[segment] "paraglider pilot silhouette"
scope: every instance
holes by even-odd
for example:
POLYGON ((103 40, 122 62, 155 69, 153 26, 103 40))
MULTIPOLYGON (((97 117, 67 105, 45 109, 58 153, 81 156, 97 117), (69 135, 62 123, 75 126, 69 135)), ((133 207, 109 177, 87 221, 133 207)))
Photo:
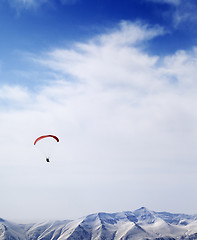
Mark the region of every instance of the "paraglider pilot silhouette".
MULTIPOLYGON (((36 145, 38 141, 43 140, 41 139, 51 138, 55 139, 58 143, 59 141, 58 137, 57 137, 53 135, 44 135, 39 137, 34 141, 34 145, 36 145)), ((46 162, 50 162, 50 160, 48 156, 46 158, 46 162)))

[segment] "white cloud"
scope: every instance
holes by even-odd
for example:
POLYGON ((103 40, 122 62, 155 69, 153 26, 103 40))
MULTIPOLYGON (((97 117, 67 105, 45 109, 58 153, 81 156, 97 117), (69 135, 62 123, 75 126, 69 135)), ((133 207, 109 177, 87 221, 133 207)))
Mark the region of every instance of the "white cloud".
POLYGON ((154 37, 159 35, 164 34, 164 32, 162 28, 158 26, 154 26, 143 25, 139 22, 134 23, 136 24, 130 24, 132 23, 126 21, 122 21, 119 25, 119 27, 117 30, 115 29, 110 33, 101 35, 101 36, 96 39, 98 42, 110 45, 121 45, 138 44, 142 41, 143 41, 154 38, 154 37))
MULTIPOLYGON (((47 217, 66 218, 80 216, 91 212, 102 211, 113 211, 126 210, 143 205, 153 209, 157 208, 178 211, 193 211, 195 203, 187 204, 189 200, 182 196, 182 186, 187 186, 188 191, 193 191, 191 182, 196 180, 196 160, 197 114, 195 110, 196 96, 197 52, 195 48, 190 52, 180 51, 161 60, 158 56, 151 56, 145 52, 146 40, 164 33, 161 29, 125 22, 111 32, 99 36, 85 43, 78 43, 71 49, 56 49, 33 59, 56 75, 56 80, 34 92, 28 91, 20 87, 16 87, 11 90, 11 86, 1 89, 1 98, 8 99, 14 103, 19 95, 19 100, 26 99, 22 109, 15 109, 12 104, 0 115, 2 159, 0 171, 8 166, 12 166, 12 171, 8 174, 15 176, 14 186, 9 177, 2 178, 0 186, 3 194, 9 195, 9 191, 4 186, 10 185, 19 192, 18 196, 25 196, 27 203, 35 199, 33 208, 37 208, 36 215, 40 210, 47 217), (50 165, 45 166, 41 155, 34 150, 33 141, 35 137, 47 133, 59 135, 60 142, 55 151, 50 165), (175 194, 182 197, 182 205, 177 206, 177 198, 171 198, 171 202, 166 202, 164 196, 175 194), (45 192, 46 187, 54 195, 50 197, 45 192), (27 197, 26 190, 31 188, 33 192, 27 197), (26 170, 27 174, 18 174, 26 170), (39 195, 39 203, 35 197, 39 195), (55 198, 58 203, 54 205, 55 198)), ((21 217, 28 213, 28 206, 20 203, 20 198, 17 206, 9 207, 11 214, 25 208, 27 212, 20 212, 21 217)), ((2 214, 9 212, 6 203, 2 203, 3 208, 2 214)), ((36 216, 31 211, 31 216, 36 216)))
MULTIPOLYGON (((191 29, 191 23, 192 23, 196 24, 197 18, 196 13, 197 9, 197 5, 196 2, 192 1, 182 1, 180 5, 177 8, 174 14, 174 23, 176 27, 183 23, 189 23, 188 27, 189 26, 191 29)), ((195 29, 195 26, 194 27, 195 29)))
POLYGON ((17 9, 18 11, 24 9, 36 8, 43 4, 44 3, 48 2, 48 0, 8 0, 9 3, 11 7, 13 7, 17 9))
POLYGON ((41 63, 56 71, 60 72, 64 74, 69 74, 78 79, 79 81, 86 82, 91 85, 96 84, 112 87, 110 86, 120 85, 124 87, 131 84, 137 87, 141 86, 144 87, 143 81, 144 81, 143 75, 149 76, 150 74, 154 74, 152 68, 157 60, 157 57, 151 57, 145 54, 133 46, 139 45, 143 46, 143 42, 148 39, 152 38, 157 35, 163 34, 162 28, 148 28, 148 26, 140 26, 140 24, 133 24, 125 22, 122 22, 119 29, 109 33, 101 35, 86 44, 84 43, 76 44, 75 49, 71 50, 65 49, 56 49, 48 54, 45 59, 40 59, 40 63, 41 63), (111 69, 113 66, 113 72, 111 69))
MULTIPOLYGON (((18 9, 16 10, 18 11, 31 9, 33 9, 31 8, 36 9, 44 4, 53 4, 56 2, 54 1, 55 2, 48 0, 8 0, 9 3, 11 7, 18 9)), ((70 4, 75 4, 80 0, 58 0, 61 4, 65 5, 70 4)))
POLYGON ((179 5, 180 4, 182 0, 147 0, 145 1, 150 1, 158 3, 163 3, 161 4, 166 3, 175 5, 179 5))
POLYGON ((11 86, 5 85, 3 86, 1 86, 0 91, 0 99, 7 100, 15 101, 20 102, 26 101, 27 100, 29 96, 27 90, 18 86, 13 86, 15 87, 11 86))
POLYGON ((164 17, 169 18, 167 19, 172 18, 173 23, 174 27, 179 27, 182 25, 180 24, 185 24, 191 28, 191 23, 193 28, 194 27, 195 30, 195 25, 192 24, 196 24, 197 19, 196 15, 197 5, 195 1, 191 0, 184 1, 182 0, 146 0, 144 1, 149 1, 157 3, 162 4, 166 3, 173 6, 173 7, 170 12, 169 10, 167 13, 165 11, 164 17))

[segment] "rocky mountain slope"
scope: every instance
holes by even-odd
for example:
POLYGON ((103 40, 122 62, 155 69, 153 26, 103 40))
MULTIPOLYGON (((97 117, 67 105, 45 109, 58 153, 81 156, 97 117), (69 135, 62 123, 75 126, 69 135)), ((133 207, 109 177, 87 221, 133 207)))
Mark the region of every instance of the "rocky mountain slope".
POLYGON ((169 240, 192 240, 197 239, 197 215, 175 214, 164 212, 160 212, 150 211, 143 207, 132 212, 130 211, 115 213, 95 213, 75 220, 71 220, 48 222, 29 224, 18 224, 7 221, 3 219, 0 219, 0 240, 67 240, 109 240, 169 240))

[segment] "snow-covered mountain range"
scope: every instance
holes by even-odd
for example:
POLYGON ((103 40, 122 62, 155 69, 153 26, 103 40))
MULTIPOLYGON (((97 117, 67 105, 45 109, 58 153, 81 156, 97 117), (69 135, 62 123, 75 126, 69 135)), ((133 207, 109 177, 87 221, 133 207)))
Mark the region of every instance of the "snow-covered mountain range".
POLYGON ((114 213, 96 213, 80 218, 76 220, 54 221, 30 224, 17 224, 0 218, 0 240, 67 240, 65 239, 74 240, 141 240, 192 240, 197 239, 197 215, 176 214, 165 212, 159 212, 151 211, 143 207, 134 211, 129 211, 114 213))

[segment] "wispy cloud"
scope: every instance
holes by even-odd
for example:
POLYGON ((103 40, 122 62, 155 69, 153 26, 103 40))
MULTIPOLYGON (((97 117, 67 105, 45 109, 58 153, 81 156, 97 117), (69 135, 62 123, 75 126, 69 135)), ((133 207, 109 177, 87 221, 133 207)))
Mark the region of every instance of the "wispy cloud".
POLYGON ((197 14, 196 16, 197 8, 197 2, 190 0, 192 1, 182 1, 176 9, 174 16, 174 22, 175 26, 177 26, 182 23, 187 23, 191 24, 192 23, 196 23, 197 21, 197 14))
POLYGON ((180 4, 182 0, 147 0, 145 1, 149 1, 157 3, 165 4, 166 3, 175 5, 179 5, 180 4))
POLYGON ((6 100, 10 100, 16 102, 20 102, 20 103, 27 100, 28 98, 28 90, 27 92, 24 88, 20 88, 19 86, 10 87, 12 86, 3 85, 5 86, 1 86, 0 91, 0 99, 6 100))
MULTIPOLYGON (((25 10, 36 9, 40 7, 44 4, 55 4, 55 1, 45 0, 8 0, 10 6, 16 9, 20 12, 20 11, 25 10)), ((81 0, 56 0, 59 1, 61 4, 66 5, 75 4, 81 0)))
MULTIPOLYGON (((131 73, 133 69, 133 74, 138 70, 134 68, 142 68, 147 71, 151 69, 150 65, 154 64, 157 59, 156 57, 149 57, 141 52, 139 48, 135 48, 136 45, 143 48, 145 41, 159 35, 163 34, 162 28, 157 27, 143 26, 138 23, 134 24, 122 21, 118 28, 106 34, 98 36, 87 43, 80 43, 76 44, 73 50, 63 49, 56 49, 47 55, 46 59, 40 59, 40 63, 45 65, 56 71, 69 74, 81 81, 84 81, 93 84, 93 82, 98 82, 106 84, 108 82, 110 86, 117 83, 126 84, 133 83, 127 75, 124 67, 129 67, 131 73), (111 66, 114 65, 112 72, 111 70, 111 66)), ((139 81, 136 78, 136 85, 139 81)))
POLYGON ((8 0, 9 3, 11 7, 16 8, 18 10, 27 9, 36 8, 40 6, 44 3, 48 2, 48 0, 8 0))
POLYGON ((192 23, 196 23, 197 19, 196 13, 197 9, 197 2, 193 0, 189 0, 185 1, 181 0, 144 0, 154 2, 160 4, 166 4, 166 3, 173 6, 173 10, 172 8, 171 11, 168 11, 168 14, 164 14, 164 17, 170 18, 171 16, 174 26, 179 28, 180 24, 186 24, 187 26, 192 23))

